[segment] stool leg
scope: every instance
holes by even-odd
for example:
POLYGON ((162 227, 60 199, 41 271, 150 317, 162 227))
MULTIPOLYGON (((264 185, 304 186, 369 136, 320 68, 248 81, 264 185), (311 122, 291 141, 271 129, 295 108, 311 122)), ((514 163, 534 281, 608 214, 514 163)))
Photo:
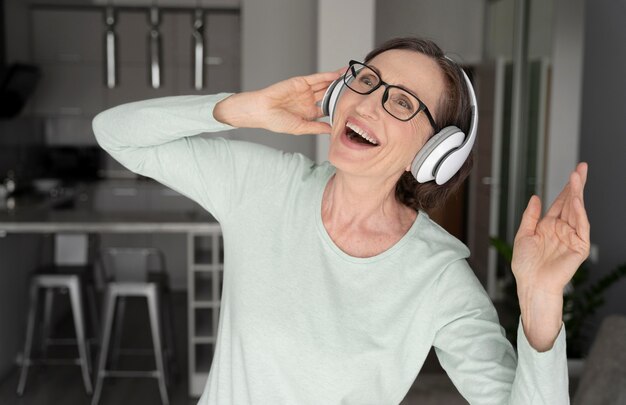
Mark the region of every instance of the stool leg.
POLYGON ((50 338, 50 334, 52 319, 52 312, 54 304, 54 300, 55 290, 51 288, 45 290, 43 321, 41 337, 41 348, 42 358, 47 358, 48 341, 50 338))
POLYGON ((166 368, 168 372, 168 380, 171 384, 172 380, 175 376, 177 380, 179 372, 175 354, 176 346, 176 342, 174 333, 175 329, 172 313, 174 306, 172 296, 170 292, 162 295, 163 299, 162 305, 163 321, 165 329, 164 338, 166 346, 166 350, 168 360, 166 368))
POLYGON ((103 383, 106 372, 106 364, 109 344, 113 320, 113 316, 115 309, 115 304, 116 296, 108 287, 107 289, 104 302, 102 319, 104 323, 102 331, 100 351, 97 371, 96 372, 96 384, 91 404, 96 405, 98 404, 100 397, 103 383))
POLYGON ((123 296, 118 298, 117 312, 115 320, 115 325, 113 329, 115 333, 111 357, 111 366, 110 368, 114 370, 118 368, 118 363, 120 352, 122 332, 123 330, 123 325, 125 314, 126 299, 123 296))
POLYGON ((92 330, 93 338, 94 336, 95 345, 99 345, 98 341, 100 337, 101 333, 100 328, 100 321, 98 311, 96 292, 94 287, 95 286, 91 285, 86 287, 88 303, 90 315, 92 330))
POLYGON ((79 353, 80 363, 85 387, 87 394, 92 394, 92 385, 89 372, 90 366, 90 361, 87 348, 86 347, 86 340, 84 320, 84 315, 82 309, 82 300, 78 281, 77 279, 72 283, 69 288, 70 301, 72 308, 76 337, 79 353))
POLYGON ((38 284, 34 281, 30 283, 29 300, 29 309, 27 321, 27 327, 26 336, 21 369, 17 390, 17 395, 22 396, 24 391, 28 371, 31 361, 31 352, 35 325, 35 321, 38 303, 38 284))
POLYGON ((169 401, 165 381, 165 373, 162 353, 161 334, 161 328, 158 309, 158 298, 156 288, 153 288, 147 296, 148 306, 155 356, 155 361, 157 369, 159 387, 163 405, 169 405, 169 401))

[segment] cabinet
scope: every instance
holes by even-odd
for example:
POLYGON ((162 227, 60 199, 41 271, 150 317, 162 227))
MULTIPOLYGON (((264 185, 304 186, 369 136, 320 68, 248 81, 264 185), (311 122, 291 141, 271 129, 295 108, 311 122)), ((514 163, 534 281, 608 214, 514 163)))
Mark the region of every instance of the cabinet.
POLYGON ((132 101, 184 94, 203 94, 240 91, 241 46, 240 19, 237 0, 212 0, 199 3, 203 6, 223 6, 225 10, 204 14, 205 53, 204 68, 205 88, 199 91, 194 90, 192 83, 193 72, 192 49, 193 14, 196 3, 180 3, 176 0, 176 6, 190 9, 162 10, 159 28, 162 42, 161 88, 153 89, 149 84, 148 37, 150 27, 147 8, 152 3, 146 2, 139 8, 118 8, 115 27, 117 38, 117 73, 118 85, 111 90, 105 86, 105 23, 103 7, 33 7, 30 13, 32 38, 33 62, 41 67, 42 77, 32 103, 33 114, 44 118, 47 143, 57 145, 97 145, 89 124, 94 116, 102 110, 132 101))
POLYGON ((46 63, 98 63, 103 60, 104 20, 102 13, 94 12, 87 10, 75 10, 40 8, 34 8, 31 13, 33 36, 33 52, 36 61, 46 63))
POLYGON ((188 235, 188 310, 189 340, 188 344, 189 354, 189 395, 194 396, 200 396, 207 380, 216 345, 222 287, 224 271, 223 266, 224 259, 223 240, 221 231, 217 230, 211 233, 196 233, 188 235))

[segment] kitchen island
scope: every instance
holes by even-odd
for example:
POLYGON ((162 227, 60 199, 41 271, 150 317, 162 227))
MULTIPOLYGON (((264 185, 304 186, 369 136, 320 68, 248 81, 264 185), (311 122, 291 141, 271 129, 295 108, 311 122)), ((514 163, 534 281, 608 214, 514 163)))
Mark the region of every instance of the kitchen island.
MULTIPOLYGON (((157 206, 132 209, 133 204, 115 202, 115 209, 102 208, 103 195, 96 188, 88 187, 63 197, 50 198, 43 201, 28 199, 18 200, 14 210, 0 210, 0 324, 2 328, 0 350, 0 378, 14 366, 14 360, 22 348, 28 276, 37 266, 45 262, 42 246, 48 243, 44 235, 67 234, 87 234, 91 237, 114 234, 123 235, 149 235, 178 234, 185 237, 188 325, 188 352, 189 396, 199 396, 205 384, 216 342, 219 306, 223 276, 223 254, 221 229, 218 222, 208 213, 186 202, 178 209, 162 209, 157 206)), ((115 188, 117 197, 122 196, 131 202, 143 195, 136 182, 126 182, 121 187, 118 183, 115 188)), ((159 195, 165 195, 173 201, 187 200, 183 197, 163 188, 157 188, 159 195)))

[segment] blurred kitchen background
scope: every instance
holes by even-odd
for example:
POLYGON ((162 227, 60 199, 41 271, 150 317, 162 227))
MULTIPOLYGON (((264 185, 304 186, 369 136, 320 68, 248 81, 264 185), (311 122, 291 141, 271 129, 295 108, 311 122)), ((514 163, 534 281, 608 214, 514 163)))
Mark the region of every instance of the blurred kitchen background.
MULTIPOLYGON (((253 90, 289 77, 340 68, 350 59, 361 59, 374 46, 393 36, 414 35, 432 38, 470 73, 478 95, 480 120, 473 173, 459 194, 432 216, 470 247, 472 267, 497 306, 503 324, 517 318, 511 308, 511 275, 506 259, 498 254, 490 237, 510 244, 529 196, 537 193, 546 205, 555 198, 578 161, 589 162, 586 204, 592 227, 592 253, 585 267, 588 277, 575 286, 580 295, 593 289, 591 298, 590 311, 570 311, 582 326, 572 364, 571 393, 575 397, 580 378, 593 379, 583 366, 603 322, 610 314, 626 315, 625 248, 626 208, 626 84, 623 73, 626 69, 626 2, 619 0, 17 0, 0 1, 0 404, 90 403, 81 360, 76 366, 32 365, 21 383, 20 371, 24 361, 32 271, 65 261, 75 266, 106 267, 95 263, 114 247, 131 248, 141 256, 149 247, 165 258, 162 269, 170 299, 161 301, 158 311, 172 310, 172 317, 159 327, 173 331, 173 339, 164 338, 164 360, 170 369, 165 395, 172 404, 196 403, 208 373, 216 336, 222 267, 219 226, 194 203, 156 183, 127 171, 97 147, 90 122, 99 111, 130 101, 163 96, 253 90)), ((68 294, 46 292, 36 317, 32 357, 53 357, 53 336, 76 335, 68 294)), ((402 404, 465 404, 432 355, 402 404)), ((158 403, 164 399, 159 375, 155 378, 105 378, 99 403, 158 403)), ((257 142, 324 161, 328 144, 326 135, 297 137, 235 129, 218 135, 257 142)), ((125 318, 116 312, 114 351, 129 342, 148 348, 147 370, 154 366, 149 320, 144 307, 129 298, 125 318)), ((98 327, 86 302, 83 309, 90 357, 89 377, 92 385, 97 383, 98 327)), ((128 354, 130 370, 147 365, 128 354)), ((69 344, 61 356, 76 356, 76 347, 69 344)), ((108 280, 92 280, 97 287, 108 280)), ((41 284, 40 290, 58 291, 41 284)))

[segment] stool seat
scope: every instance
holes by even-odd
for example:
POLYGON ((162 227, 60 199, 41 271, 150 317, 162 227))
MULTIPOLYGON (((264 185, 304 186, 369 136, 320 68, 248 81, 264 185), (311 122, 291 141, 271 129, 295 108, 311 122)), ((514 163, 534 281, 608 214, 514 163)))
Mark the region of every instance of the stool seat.
POLYGON ((76 275, 80 277, 83 281, 91 282, 94 278, 93 274, 94 274, 92 265, 69 265, 50 264, 46 265, 43 265, 37 268, 34 273, 46 275, 47 274, 70 275, 76 275))

